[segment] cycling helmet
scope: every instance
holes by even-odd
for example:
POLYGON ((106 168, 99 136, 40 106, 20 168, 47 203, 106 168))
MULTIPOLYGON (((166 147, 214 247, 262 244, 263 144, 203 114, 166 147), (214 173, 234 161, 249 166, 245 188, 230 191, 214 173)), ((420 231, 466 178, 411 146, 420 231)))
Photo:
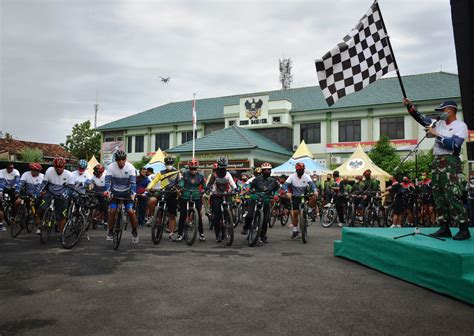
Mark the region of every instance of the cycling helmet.
POLYGON ((29 169, 32 170, 41 171, 42 169, 42 168, 41 164, 37 163, 30 163, 29 165, 29 169))
POLYGON ((195 159, 193 159, 189 161, 188 164, 188 165, 190 169, 197 168, 199 167, 199 161, 195 159))
POLYGON ((304 163, 300 162, 298 162, 297 164, 296 162, 295 168, 297 171, 300 170, 305 170, 305 166, 304 163))
POLYGON ((218 166, 218 168, 226 168, 228 164, 228 159, 224 156, 219 156, 216 161, 218 166))
POLYGON ((256 167, 255 170, 255 174, 261 174, 262 170, 262 168, 260 167, 256 167))
POLYGON ((95 175, 100 174, 104 172, 105 170, 105 168, 100 164, 96 164, 98 165, 94 166, 93 171, 95 175))
POLYGON ((261 167, 262 171, 264 169, 270 169, 270 170, 272 169, 272 165, 270 163, 266 162, 264 163, 262 163, 261 167))
POLYGON ((114 160, 116 161, 122 159, 126 160, 125 159, 127 158, 127 154, 122 150, 117 150, 116 152, 115 150, 114 156, 114 160))
POLYGON ((78 161, 78 168, 82 169, 86 169, 88 165, 87 161, 83 159, 82 159, 78 161))
POLYGON ((65 167, 66 163, 66 160, 65 159, 61 157, 58 157, 54 159, 53 164, 55 167, 59 167, 61 168, 65 167))
POLYGON ((174 157, 165 157, 164 161, 165 165, 174 165, 174 161, 175 163, 174 157))

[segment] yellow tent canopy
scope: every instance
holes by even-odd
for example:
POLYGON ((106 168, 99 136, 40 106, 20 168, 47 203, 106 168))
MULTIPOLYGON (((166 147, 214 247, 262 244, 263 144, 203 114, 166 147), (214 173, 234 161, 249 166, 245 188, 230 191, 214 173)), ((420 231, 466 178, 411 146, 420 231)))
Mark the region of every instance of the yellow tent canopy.
POLYGON ((386 172, 374 164, 373 162, 364 151, 361 145, 359 144, 354 152, 349 159, 345 161, 342 165, 334 170, 338 170, 341 177, 346 176, 354 178, 359 175, 362 175, 365 170, 370 169, 372 173, 371 174, 372 177, 380 181, 382 190, 386 189, 385 188, 385 181, 391 178, 391 175, 386 172))
POLYGON ((312 159, 314 159, 314 157, 312 153, 307 146, 304 140, 302 140, 296 151, 294 153, 292 157, 292 159, 297 160, 304 157, 308 157, 312 159))
POLYGON ((151 159, 149 163, 152 164, 152 163, 159 162, 164 163, 165 156, 166 152, 165 154, 161 149, 162 148, 158 148, 158 149, 154 155, 151 159))
POLYGON ((88 173, 92 175, 93 173, 93 168, 99 163, 94 155, 93 155, 91 159, 89 160, 88 164, 87 169, 86 169, 88 173))

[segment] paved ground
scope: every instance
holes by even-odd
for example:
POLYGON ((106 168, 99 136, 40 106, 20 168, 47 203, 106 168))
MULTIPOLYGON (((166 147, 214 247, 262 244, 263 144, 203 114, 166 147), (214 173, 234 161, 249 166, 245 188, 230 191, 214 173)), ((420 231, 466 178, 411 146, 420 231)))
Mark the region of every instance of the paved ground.
POLYGON ((288 228, 278 227, 270 230, 270 244, 253 248, 246 246, 243 236, 239 235, 231 249, 220 246, 212 241, 210 231, 205 231, 209 241, 189 247, 182 243, 163 242, 158 246, 152 245, 148 230, 141 231, 141 243, 135 247, 130 243, 128 231, 118 253, 113 251, 103 232, 93 232, 92 242, 83 241, 73 250, 62 250, 54 240, 45 246, 40 246, 37 236, 27 235, 12 240, 7 233, 0 234, 0 335, 177 335, 184 334, 211 335, 245 335, 249 334, 300 335, 474 335, 474 307, 456 300, 396 279, 350 261, 333 257, 332 240, 340 238, 340 228, 323 229, 317 225, 310 227, 311 241, 306 246, 300 241, 290 241, 288 228))

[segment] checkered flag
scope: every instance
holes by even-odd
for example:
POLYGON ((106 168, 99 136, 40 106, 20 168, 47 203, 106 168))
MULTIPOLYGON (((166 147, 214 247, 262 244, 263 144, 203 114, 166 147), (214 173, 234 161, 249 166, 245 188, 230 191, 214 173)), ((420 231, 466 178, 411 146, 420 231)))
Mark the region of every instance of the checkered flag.
POLYGON ((377 80, 387 73, 396 70, 396 63, 391 48, 377 1, 375 1, 367 12, 349 34, 344 37, 343 41, 330 51, 325 54, 320 60, 316 60, 315 64, 320 86, 328 105, 331 106, 339 99, 347 95, 361 90, 371 83, 377 80))

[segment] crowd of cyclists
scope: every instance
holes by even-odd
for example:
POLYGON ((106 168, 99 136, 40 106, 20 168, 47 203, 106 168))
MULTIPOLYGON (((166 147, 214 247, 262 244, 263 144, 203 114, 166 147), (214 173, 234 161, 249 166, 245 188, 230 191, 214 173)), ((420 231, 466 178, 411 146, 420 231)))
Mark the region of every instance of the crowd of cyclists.
POLYGON ((7 231, 7 225, 11 228, 12 236, 17 236, 22 229, 33 230, 41 237, 42 244, 48 239, 52 217, 59 240, 64 246, 71 230, 64 227, 78 211, 82 213, 83 222, 75 234, 89 228, 91 223, 93 228, 102 227, 107 231, 106 240, 113 241, 117 222, 122 212, 126 214, 124 220, 131 225, 132 243, 139 243, 139 227, 152 226, 152 239, 157 242, 155 228, 162 217, 157 216, 158 208, 166 205, 166 229, 169 240, 179 242, 186 238, 188 228, 190 200, 197 213, 196 229, 199 233, 199 241, 206 241, 202 217, 208 217, 209 228, 214 230, 215 242, 229 241, 226 222, 230 221, 233 227, 242 222, 241 234, 254 238, 257 233, 260 244, 268 243, 268 227, 273 225, 277 219, 291 229, 291 239, 298 239, 302 228, 301 209, 306 209, 304 215, 312 222, 319 219, 325 228, 333 224, 340 226, 386 226, 394 228, 404 226, 435 225, 436 217, 429 173, 423 173, 417 185, 405 177, 399 181, 394 178, 383 193, 379 181, 372 178, 370 169, 351 181, 346 177, 341 178, 338 171, 326 175, 323 182, 317 174, 311 176, 307 174, 303 163, 296 164, 294 173, 289 176, 272 177, 272 164, 264 163, 252 171, 239 174, 235 171, 229 171, 227 157, 219 156, 209 177, 199 171, 199 162, 194 159, 188 162, 186 168, 177 170, 174 157, 165 157, 165 169, 155 173, 152 168, 138 170, 129 162, 125 151, 119 150, 114 153, 115 161, 106 168, 99 164, 94 167, 92 176, 87 171, 87 160, 79 160, 75 171, 66 170, 66 160, 60 157, 54 159, 53 164, 43 175, 40 163, 29 163, 30 170, 20 175, 12 163, 0 172, 0 231, 7 231), (260 207, 262 215, 256 233, 254 223, 259 215, 260 207), (77 199, 88 199, 79 203, 77 199))

